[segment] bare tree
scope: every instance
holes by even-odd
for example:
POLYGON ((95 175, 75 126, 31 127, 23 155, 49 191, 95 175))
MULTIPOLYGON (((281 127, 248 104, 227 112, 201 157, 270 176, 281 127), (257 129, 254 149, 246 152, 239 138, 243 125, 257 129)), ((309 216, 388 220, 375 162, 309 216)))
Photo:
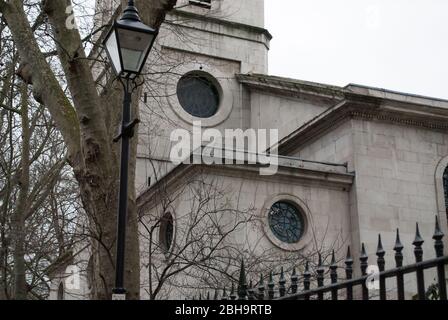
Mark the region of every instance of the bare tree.
MULTIPOLYGON (((93 246, 96 250, 95 262, 98 266, 98 278, 103 280, 95 284, 95 297, 101 299, 108 299, 113 286, 114 262, 114 244, 115 240, 119 166, 117 145, 113 143, 113 137, 120 118, 120 109, 122 94, 116 82, 111 81, 101 93, 94 79, 84 44, 78 29, 68 28, 66 23, 71 17, 67 10, 72 3, 68 0, 25 1, 19 0, 6 1, 0 0, 0 11, 20 59, 20 76, 32 88, 34 99, 46 107, 63 138, 67 149, 67 161, 73 169, 81 191, 81 196, 84 208, 93 224, 90 230, 96 241, 93 246), (116 115, 112 120, 110 114, 116 115)), ((125 268, 129 298, 137 299, 139 295, 139 251, 135 199, 135 190, 131 187, 129 195, 129 218, 127 237, 128 258, 125 268)), ((176 4, 176 0, 150 0, 139 3, 140 12, 144 22, 156 28, 163 22, 166 12, 176 4)), ((134 141, 131 154, 130 185, 133 185, 135 173, 136 145, 134 141)), ((133 104, 134 113, 138 115, 138 103, 133 104)), ((140 100, 136 95, 134 101, 140 100)))

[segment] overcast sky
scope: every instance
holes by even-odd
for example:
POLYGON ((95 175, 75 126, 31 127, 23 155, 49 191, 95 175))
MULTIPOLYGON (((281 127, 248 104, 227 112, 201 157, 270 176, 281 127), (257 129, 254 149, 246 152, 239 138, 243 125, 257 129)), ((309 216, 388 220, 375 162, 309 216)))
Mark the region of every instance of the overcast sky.
POLYGON ((352 83, 360 84, 417 94, 448 99, 448 0, 266 0, 266 27, 274 37, 271 43, 269 74, 282 76, 343 86, 352 83))

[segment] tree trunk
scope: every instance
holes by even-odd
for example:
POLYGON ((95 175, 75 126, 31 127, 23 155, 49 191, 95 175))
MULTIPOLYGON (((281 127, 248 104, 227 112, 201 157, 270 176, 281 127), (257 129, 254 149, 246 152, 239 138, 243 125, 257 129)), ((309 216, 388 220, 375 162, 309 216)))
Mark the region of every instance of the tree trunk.
POLYGON ((29 188, 30 172, 29 168, 30 156, 30 132, 28 114, 28 94, 26 84, 23 83, 21 93, 21 110, 22 132, 21 168, 21 171, 19 183, 19 193, 17 206, 12 218, 12 233, 14 241, 14 251, 13 255, 14 263, 14 300, 23 300, 27 298, 27 290, 25 270, 25 250, 24 246, 25 238, 25 221, 27 206, 29 188))
MULTIPOLYGON (((110 299, 115 280, 115 270, 116 226, 118 207, 119 155, 119 144, 111 143, 121 114, 122 88, 109 89, 110 95, 100 97, 87 60, 79 33, 76 29, 66 29, 66 22, 69 17, 66 8, 72 2, 68 0, 62 1, 46 0, 42 2, 42 8, 49 19, 58 54, 73 101, 72 105, 42 53, 31 29, 24 10, 22 1, 16 0, 6 1, 0 0, 0 10, 7 23, 20 56, 21 64, 28 64, 30 72, 29 78, 32 82, 34 96, 46 106, 63 137, 68 149, 68 160, 73 169, 81 190, 82 201, 90 222, 89 229, 92 238, 95 266, 94 299, 110 299), (106 119, 112 115, 117 118, 109 124, 106 119)), ((129 200, 126 245, 125 286, 128 291, 127 299, 138 299, 140 290, 140 261, 138 231, 138 221, 135 198, 135 175, 137 135, 132 141, 129 173, 129 200)), ((166 12, 176 4, 176 0, 139 0, 137 4, 144 22, 158 29, 164 19, 166 12)), ((133 108, 135 116, 138 111, 138 103, 134 103, 133 108)), ((20 216, 17 216, 17 231, 20 232, 20 216)), ((16 245, 19 253, 23 244, 17 241, 16 245)), ((138 92, 133 100, 138 101, 138 92)))

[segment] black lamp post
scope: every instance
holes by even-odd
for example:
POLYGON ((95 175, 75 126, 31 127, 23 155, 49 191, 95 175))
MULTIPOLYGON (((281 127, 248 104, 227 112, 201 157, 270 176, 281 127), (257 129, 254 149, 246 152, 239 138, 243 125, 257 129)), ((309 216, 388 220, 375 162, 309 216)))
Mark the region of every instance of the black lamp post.
POLYGON ((117 230, 116 275, 114 292, 112 299, 123 300, 126 298, 126 291, 124 287, 125 240, 126 236, 126 224, 128 193, 128 170, 130 147, 130 140, 133 136, 135 125, 139 122, 137 119, 131 122, 132 84, 141 73, 154 42, 158 32, 142 23, 137 9, 134 4, 134 0, 130 0, 121 18, 116 21, 104 40, 104 44, 110 61, 117 76, 123 85, 125 91, 123 105, 123 112, 122 127, 121 134, 113 141, 117 142, 122 139, 121 152, 120 181, 119 202, 117 230))

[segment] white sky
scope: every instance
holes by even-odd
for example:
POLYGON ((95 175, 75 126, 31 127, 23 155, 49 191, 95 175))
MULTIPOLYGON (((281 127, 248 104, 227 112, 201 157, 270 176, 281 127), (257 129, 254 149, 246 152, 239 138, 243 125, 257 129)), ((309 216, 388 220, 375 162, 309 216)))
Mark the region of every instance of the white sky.
POLYGON ((265 0, 266 28, 275 36, 271 43, 269 74, 343 86, 353 83, 448 99, 448 0, 265 0))

